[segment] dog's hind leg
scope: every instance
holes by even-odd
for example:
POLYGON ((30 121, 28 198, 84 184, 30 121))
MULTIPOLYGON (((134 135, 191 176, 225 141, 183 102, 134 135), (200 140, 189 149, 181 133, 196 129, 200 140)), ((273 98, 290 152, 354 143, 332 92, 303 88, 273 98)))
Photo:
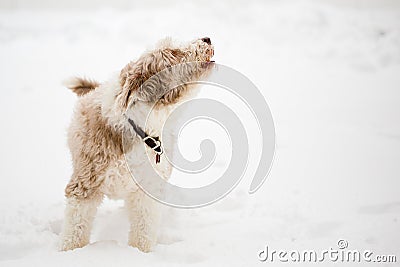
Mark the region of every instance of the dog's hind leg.
POLYGON ((130 223, 129 241, 129 245, 135 247, 144 252, 150 252, 157 242, 157 238, 160 218, 159 206, 160 204, 156 201, 148 196, 143 192, 143 191, 139 190, 136 192, 131 194, 125 201, 125 205, 127 209, 129 217, 130 223))
POLYGON ((103 197, 100 193, 96 195, 89 197, 91 198, 80 199, 73 196, 67 198, 67 204, 65 212, 64 226, 62 235, 61 246, 61 250, 64 251, 82 247, 88 244, 90 240, 90 234, 92 226, 93 221, 98 207, 102 201, 103 197))

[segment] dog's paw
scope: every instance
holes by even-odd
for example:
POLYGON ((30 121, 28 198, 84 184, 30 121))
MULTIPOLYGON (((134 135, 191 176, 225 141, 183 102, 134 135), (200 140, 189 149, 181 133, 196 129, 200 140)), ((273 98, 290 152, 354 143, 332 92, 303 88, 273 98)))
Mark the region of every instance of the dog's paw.
POLYGON ((82 247, 83 246, 78 246, 75 244, 67 242, 63 242, 60 247, 60 251, 67 251, 82 247))
POLYGON ((133 240, 129 240, 129 242, 128 244, 133 247, 137 248, 141 251, 145 253, 151 252, 156 244, 156 242, 143 237, 138 237, 140 238, 136 238, 133 240))
POLYGON ((85 240, 81 240, 76 238, 64 238, 61 240, 60 251, 67 251, 72 250, 77 248, 81 248, 87 245, 89 242, 85 240))

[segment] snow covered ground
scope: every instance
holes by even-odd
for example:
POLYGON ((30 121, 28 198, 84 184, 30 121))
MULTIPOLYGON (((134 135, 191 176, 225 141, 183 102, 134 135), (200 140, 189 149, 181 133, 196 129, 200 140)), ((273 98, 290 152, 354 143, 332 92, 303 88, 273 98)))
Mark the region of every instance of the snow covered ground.
MULTIPOLYGON (((40 2, 16 1, 0 1, 0 20, 1 125, 0 152, 0 266, 260 266, 270 264, 258 261, 258 252, 267 245, 274 250, 312 249, 318 251, 336 247, 339 238, 348 241, 350 249, 370 250, 377 254, 395 254, 400 262, 400 4, 395 1, 238 1, 200 1, 196 4, 184 1, 138 3, 119 0, 112 9, 102 0, 99 7, 88 1, 79 8, 72 8, 78 1, 42 1, 50 8, 41 8, 40 2), (267 182, 253 195, 247 194, 256 160, 252 160, 248 172, 239 186, 220 202, 204 208, 192 210, 166 209, 159 244, 152 253, 144 254, 126 245, 128 224, 121 202, 106 200, 99 211, 89 246, 69 252, 58 252, 58 243, 63 219, 64 201, 63 190, 71 173, 69 153, 66 146, 66 131, 76 97, 61 85, 62 79, 80 73, 103 81, 165 35, 180 40, 190 40, 196 37, 210 36, 215 45, 217 62, 234 68, 249 77, 261 90, 270 106, 275 120, 277 140, 275 161, 267 182)), ((367 266, 399 266, 395 264, 371 263, 367 266)), ((339 265, 328 261, 320 266, 339 265)), ((293 263, 296 267, 310 264, 293 263)), ((274 266, 283 265, 275 261, 274 266)))

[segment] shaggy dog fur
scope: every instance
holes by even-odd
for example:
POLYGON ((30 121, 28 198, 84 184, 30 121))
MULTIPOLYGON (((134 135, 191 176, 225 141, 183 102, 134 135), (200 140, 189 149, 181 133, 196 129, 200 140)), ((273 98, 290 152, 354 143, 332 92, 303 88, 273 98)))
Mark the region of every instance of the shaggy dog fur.
MULTIPOLYGON (((154 158, 155 152, 146 147, 146 153, 139 152, 138 146, 144 146, 143 142, 132 129, 126 117, 130 118, 152 136, 159 136, 163 140, 174 137, 165 132, 163 137, 161 130, 164 122, 174 107, 183 97, 187 97, 195 85, 181 85, 170 90, 168 85, 175 80, 193 81, 209 73, 214 50, 209 38, 201 38, 182 46, 177 46, 167 39, 161 42, 156 49, 146 52, 137 60, 131 62, 123 68, 121 72, 106 83, 100 84, 92 80, 73 78, 66 83, 67 87, 77 94, 79 98, 68 133, 68 143, 72 156, 73 174, 65 189, 67 199, 61 249, 68 250, 83 247, 89 243, 92 224, 98 207, 105 195, 113 199, 124 199, 130 221, 129 244, 145 252, 150 251, 157 241, 157 232, 160 216, 158 209, 159 203, 148 196, 134 183, 126 164, 125 158, 131 168, 139 167, 142 161, 149 160, 147 153, 151 155, 150 159, 154 158), (167 68, 185 62, 195 62, 186 68, 178 77, 172 73, 163 76, 155 82, 147 86, 142 86, 149 78, 167 68), (154 109, 146 121, 145 110, 152 105, 154 109)), ((169 162, 161 156, 161 163, 152 165, 164 179, 168 179, 172 169, 169 162)), ((145 172, 140 179, 146 179, 145 172)), ((164 146, 165 150, 174 148, 164 146)))

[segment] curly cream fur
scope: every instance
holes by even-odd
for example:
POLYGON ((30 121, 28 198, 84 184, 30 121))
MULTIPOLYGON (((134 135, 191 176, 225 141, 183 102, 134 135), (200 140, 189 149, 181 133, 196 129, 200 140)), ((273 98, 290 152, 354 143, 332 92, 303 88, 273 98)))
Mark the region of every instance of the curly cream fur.
MULTIPOLYGON (((198 39, 185 46, 175 46, 168 38, 159 44, 156 49, 146 52, 137 61, 132 61, 123 68, 119 75, 102 84, 93 81, 78 78, 70 82, 68 87, 80 95, 68 133, 68 143, 72 156, 73 174, 65 189, 67 200, 61 250, 68 250, 84 246, 89 243, 91 226, 98 206, 105 195, 111 198, 123 198, 128 210, 131 227, 129 234, 129 244, 145 252, 149 252, 156 242, 159 217, 158 204, 139 189, 131 177, 125 163, 125 157, 131 169, 140 165, 147 157, 146 153, 155 153, 148 149, 145 154, 135 147, 143 144, 133 131, 124 115, 125 113, 139 125, 144 125, 145 112, 149 106, 156 105, 146 124, 146 131, 163 139, 174 138, 173 133, 165 133, 161 137, 161 127, 175 104, 183 97, 193 91, 193 85, 181 85, 169 91, 169 86, 179 79, 179 82, 187 82, 209 73, 210 59, 213 54, 213 46, 198 39), (186 62, 196 62, 177 73, 168 70, 153 81, 150 77, 175 65, 186 62)), ((157 170, 165 179, 169 178, 172 169, 167 160, 161 159, 161 163, 156 166, 157 170)), ((144 172, 142 179, 147 178, 144 172)), ((174 149, 165 146, 164 149, 174 149)))
POLYGON ((63 82, 66 87, 70 89, 79 96, 81 96, 89 92, 99 86, 100 84, 96 81, 79 77, 73 77, 63 82))

